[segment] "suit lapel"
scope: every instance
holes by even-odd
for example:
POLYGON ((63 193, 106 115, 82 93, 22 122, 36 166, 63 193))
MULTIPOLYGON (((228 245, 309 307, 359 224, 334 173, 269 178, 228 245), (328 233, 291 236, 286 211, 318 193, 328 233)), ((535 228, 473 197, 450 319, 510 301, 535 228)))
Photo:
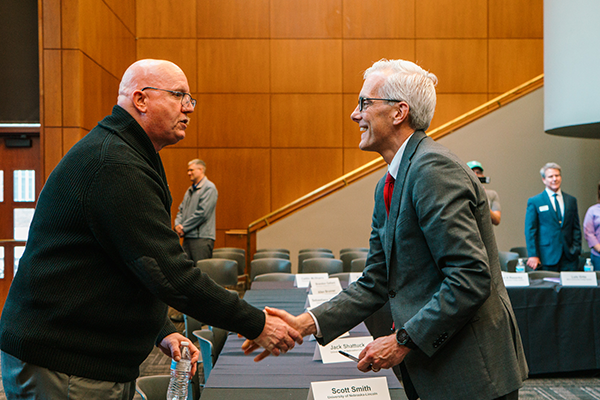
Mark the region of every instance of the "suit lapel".
MULTIPOLYGON (((409 139, 403 154, 395 182, 391 201, 390 202, 390 210, 387 222, 385 247, 386 263, 389 266, 391 257, 395 233, 396 224, 399 214, 401 199, 404 186, 408 170, 409 170, 412 158, 422 140, 428 136, 422 131, 416 131, 409 139)), ((388 276, 389 274, 389 268, 388 269, 388 276)))

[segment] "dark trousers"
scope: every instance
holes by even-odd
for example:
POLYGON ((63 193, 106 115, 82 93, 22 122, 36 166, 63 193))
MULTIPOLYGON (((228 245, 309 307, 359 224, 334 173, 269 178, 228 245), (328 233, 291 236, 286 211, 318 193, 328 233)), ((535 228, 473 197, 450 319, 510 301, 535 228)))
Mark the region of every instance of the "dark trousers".
POLYGON ((186 253, 190 259, 194 261, 194 263, 201 260, 212 258, 212 253, 214 246, 214 240, 206 238, 184 238, 183 243, 183 248, 186 253))
POLYGON ((575 271, 579 270, 579 258, 577 257, 573 260, 568 260, 563 253, 561 258, 557 264, 553 265, 548 265, 542 264, 539 269, 542 270, 553 271, 557 272, 566 271, 575 271))

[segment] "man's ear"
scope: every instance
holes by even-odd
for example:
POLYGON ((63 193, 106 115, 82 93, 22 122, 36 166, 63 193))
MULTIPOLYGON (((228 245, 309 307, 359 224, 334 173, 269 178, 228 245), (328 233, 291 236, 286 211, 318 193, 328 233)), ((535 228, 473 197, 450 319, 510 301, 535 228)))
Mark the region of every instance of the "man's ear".
POLYGON ((140 90, 137 90, 132 93, 132 102, 135 108, 141 113, 145 113, 147 112, 148 104, 148 98, 145 93, 140 90))
POLYGON ((395 112, 393 118, 393 124, 396 125, 400 125, 403 121, 408 121, 409 109, 409 105, 405 102, 399 102, 401 103, 397 103, 397 107, 395 107, 395 112))

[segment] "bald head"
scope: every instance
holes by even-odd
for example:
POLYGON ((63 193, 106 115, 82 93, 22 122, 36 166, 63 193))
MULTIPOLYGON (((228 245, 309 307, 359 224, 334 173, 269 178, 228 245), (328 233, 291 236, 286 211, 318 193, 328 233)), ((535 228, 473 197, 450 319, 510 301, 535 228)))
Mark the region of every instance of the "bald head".
POLYGON ((163 87, 164 81, 169 81, 169 77, 173 75, 181 75, 185 76, 182 70, 175 64, 169 61, 152 59, 143 59, 132 64, 125 72, 120 83, 119 89, 118 100, 117 104, 123 107, 131 98, 134 91, 139 90, 145 87, 150 86, 163 87))

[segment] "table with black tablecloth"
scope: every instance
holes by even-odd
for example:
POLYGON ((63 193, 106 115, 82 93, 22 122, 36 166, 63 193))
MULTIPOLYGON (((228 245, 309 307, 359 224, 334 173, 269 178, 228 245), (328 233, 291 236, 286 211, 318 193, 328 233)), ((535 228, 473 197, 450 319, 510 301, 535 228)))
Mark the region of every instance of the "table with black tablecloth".
MULTIPOLYGON (((392 399, 407 399, 399 382, 391 370, 382 370, 377 373, 371 372, 363 373, 358 370, 355 362, 324 364, 320 361, 313 361, 316 342, 306 337, 304 345, 299 345, 284 355, 277 357, 271 356, 256 364, 253 360, 258 351, 251 356, 245 356, 241 350, 243 339, 230 334, 224 347, 202 393, 202 400, 234 400, 238 399, 251 400, 278 400, 283 399, 306 400, 311 382, 386 376, 392 399)), ((286 289, 248 290, 243 298, 260 309, 267 305, 277 307, 296 315, 304 311, 307 295, 307 289, 290 288, 286 289)), ((349 333, 358 336, 369 336, 363 323, 349 333)))
POLYGON ((527 360, 531 374, 556 373, 600 369, 600 287, 576 287, 562 286, 558 283, 541 280, 532 280, 529 287, 511 287, 507 288, 519 326, 527 360))

